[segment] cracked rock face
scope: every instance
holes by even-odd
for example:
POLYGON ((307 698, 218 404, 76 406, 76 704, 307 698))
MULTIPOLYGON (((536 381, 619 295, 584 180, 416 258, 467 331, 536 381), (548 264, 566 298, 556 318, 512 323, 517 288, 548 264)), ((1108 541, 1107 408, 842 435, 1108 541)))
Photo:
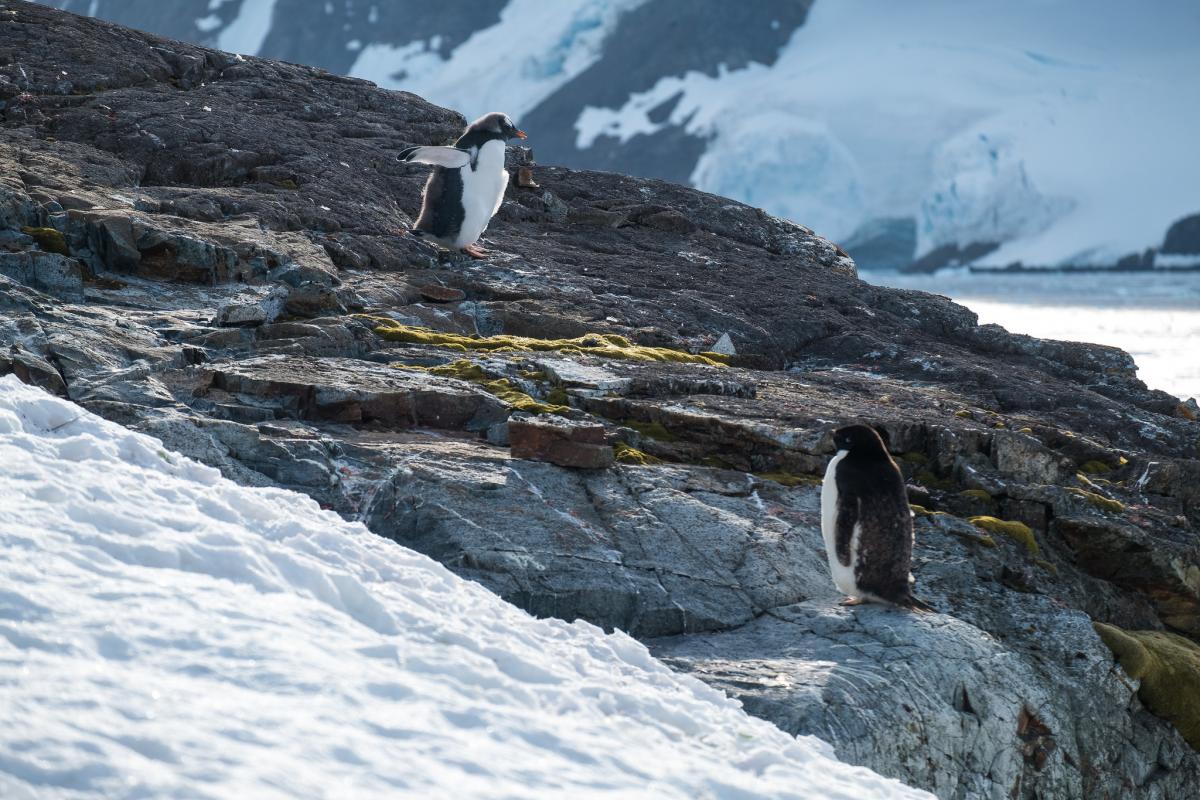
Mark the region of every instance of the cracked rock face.
POLYGON ((744 205, 663 182, 538 165, 529 150, 509 148, 514 179, 487 236, 490 260, 464 263, 407 236, 426 172, 394 161, 403 146, 452 142, 465 121, 416 97, 301 67, 218 53, 19 3, 0 22, 0 369, 141 431, 245 484, 292 488, 474 579, 532 612, 627 629, 676 666, 720 687, 786 730, 825 737, 844 758, 950 798, 1181 797, 1200 782, 1200 759, 1169 722, 1150 713, 1089 622, 1200 637, 1199 428, 1176 398, 1145 389, 1121 350, 1012 335, 939 296, 867 286, 837 247, 805 228, 744 205), (837 606, 819 534, 817 485, 831 451, 830 429, 853 419, 878 426, 904 473, 917 516, 914 576, 936 615, 837 606), (510 337, 504 347, 480 347, 481 338, 503 334, 541 340, 539 348, 510 337), (580 336, 602 341, 604 348, 571 346, 580 336))

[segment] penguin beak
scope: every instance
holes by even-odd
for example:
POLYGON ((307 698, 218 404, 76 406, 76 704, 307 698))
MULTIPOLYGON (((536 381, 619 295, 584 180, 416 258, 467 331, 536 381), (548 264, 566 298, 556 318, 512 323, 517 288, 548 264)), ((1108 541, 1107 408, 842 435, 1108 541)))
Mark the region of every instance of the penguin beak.
POLYGON ((527 138, 527 134, 524 131, 517 129, 514 134, 517 138, 523 140, 527 138))

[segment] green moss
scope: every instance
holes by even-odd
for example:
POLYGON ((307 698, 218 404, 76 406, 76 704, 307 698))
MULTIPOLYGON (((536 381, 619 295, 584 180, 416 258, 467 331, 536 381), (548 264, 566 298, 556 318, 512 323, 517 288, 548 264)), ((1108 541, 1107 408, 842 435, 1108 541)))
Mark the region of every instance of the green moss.
POLYGON ((965 497, 974 499, 989 503, 993 501, 992 496, 986 491, 979 489, 967 489, 959 492, 959 495, 965 497))
POLYGON ((32 237, 42 250, 69 256, 69 250, 64 235, 59 231, 51 227, 36 227, 22 226, 22 232, 32 237))
POLYGON ((808 486, 820 484, 821 478, 811 475, 797 474, 785 471, 771 471, 773 472, 753 473, 755 477, 765 480, 768 480, 785 486, 792 487, 804 485, 808 486))
POLYGON ((910 502, 909 507, 915 517, 938 516, 953 516, 946 512, 931 510, 919 504, 911 504, 910 502))
POLYGON ((1067 491, 1072 494, 1085 500, 1095 507, 1108 513, 1119 514, 1125 512, 1125 505, 1119 501, 1105 497, 1096 493, 1073 487, 1068 487, 1067 491))
POLYGON ((954 482, 948 478, 940 478, 931 471, 927 470, 920 472, 917 476, 917 481, 928 489, 947 491, 954 488, 954 482))
POLYGON ((917 465, 923 465, 927 463, 928 459, 925 454, 918 452, 907 452, 897 456, 900 460, 917 465))
POLYGON ((1039 551, 1039 546, 1031 529, 1026 525, 1018 521, 1006 521, 990 516, 974 516, 969 521, 974 525, 991 533, 1004 535, 1023 545, 1031 555, 1037 555, 1039 551))
POLYGON ((734 470, 738 468, 726 460, 716 455, 708 455, 701 459, 700 464, 704 466, 721 469, 734 470))
POLYGON ((400 324, 390 318, 363 316, 376 324, 374 332, 386 340, 433 346, 493 352, 560 352, 570 354, 588 354, 617 359, 652 362, 698 363, 714 366, 725 366, 728 357, 717 353, 693 354, 674 349, 635 345, 624 337, 614 334, 591 334, 571 339, 542 339, 509 335, 498 335, 489 337, 467 336, 400 324))
POLYGON ((961 418, 972 418, 973 414, 970 410, 962 409, 954 412, 954 416, 961 418))
POLYGON ((1200 645, 1182 636, 1162 631, 1129 631, 1102 623, 1092 623, 1095 630, 1130 677, 1140 680, 1139 697, 1154 713, 1171 721, 1193 748, 1200 751, 1200 645))
POLYGON ((617 442, 614 446, 614 453, 616 461, 627 464, 633 464, 646 466, 664 463, 660 459, 645 453, 622 442, 617 442))
POLYGON ((556 387, 546 393, 546 401, 555 404, 565 406, 569 405, 569 397, 565 389, 561 387, 556 387))
POLYGON ((544 371, 536 370, 524 370, 519 372, 520 376, 527 379, 537 381, 543 381, 547 380, 547 376, 544 371))
POLYGON ((481 366, 465 358, 447 364, 430 367, 423 367, 414 365, 394 364, 393 368, 428 372, 438 376, 455 378, 479 385, 489 393, 508 403, 515 409, 535 414, 564 414, 570 410, 568 406, 547 401, 539 401, 515 387, 511 381, 505 378, 497 379, 490 379, 481 366))
POLYGON ((1041 568, 1054 575, 1058 575, 1058 569, 1056 565, 1044 559, 1035 559, 1034 563, 1041 568))
POLYGON ((644 436, 660 441, 669 442, 678 441, 679 437, 672 433, 660 422, 642 422, 631 419, 624 419, 622 424, 637 431, 644 436))
POLYGON ((1105 462, 1097 460, 1089 460, 1080 466, 1079 470, 1084 473, 1090 475, 1096 475, 1111 472, 1112 468, 1105 462))

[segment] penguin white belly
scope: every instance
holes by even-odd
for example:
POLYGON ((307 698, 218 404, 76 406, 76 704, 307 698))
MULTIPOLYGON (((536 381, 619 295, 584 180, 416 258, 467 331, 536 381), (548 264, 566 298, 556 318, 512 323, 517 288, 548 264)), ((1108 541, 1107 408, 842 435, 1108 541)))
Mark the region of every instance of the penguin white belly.
POLYGON ((480 149, 474 170, 467 166, 461 169, 464 216, 461 228, 453 243, 455 247, 461 248, 475 243, 486 228, 491 218, 499 208, 510 176, 504 168, 505 144, 498 140, 492 140, 485 143, 480 149))
POLYGON ((821 498, 821 510, 822 532, 833 582, 838 589, 849 596, 861 597, 862 593, 858 589, 854 573, 854 566, 857 562, 861 532, 861 524, 856 524, 853 529, 850 545, 850 566, 842 565, 837 557, 836 540, 838 493, 836 478, 836 469, 839 462, 846 457, 849 451, 841 450, 834 456, 827 468, 822 487, 821 498))

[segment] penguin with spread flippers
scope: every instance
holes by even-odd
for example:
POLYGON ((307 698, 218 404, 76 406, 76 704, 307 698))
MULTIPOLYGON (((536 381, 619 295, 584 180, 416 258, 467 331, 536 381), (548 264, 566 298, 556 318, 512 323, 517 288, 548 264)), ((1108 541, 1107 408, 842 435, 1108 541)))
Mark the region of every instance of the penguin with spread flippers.
POLYGON ((407 148, 399 153, 398 159, 404 162, 428 164, 435 166, 425 186, 421 211, 412 233, 421 238, 431 240, 449 249, 461 251, 476 259, 485 258, 487 253, 475 244, 500 206, 510 177, 504 167, 506 142, 511 138, 526 139, 526 134, 517 128, 506 114, 495 112, 484 115, 469 125, 453 146, 421 146, 407 148))
POLYGON ((931 607, 911 594, 911 565, 913 545, 912 516, 902 475, 876 431, 864 425, 850 425, 836 430, 833 435, 836 452, 827 469, 821 493, 822 530, 833 580, 838 589, 847 595, 844 605, 854 605, 864 602, 880 602, 920 611, 932 611, 931 607))

